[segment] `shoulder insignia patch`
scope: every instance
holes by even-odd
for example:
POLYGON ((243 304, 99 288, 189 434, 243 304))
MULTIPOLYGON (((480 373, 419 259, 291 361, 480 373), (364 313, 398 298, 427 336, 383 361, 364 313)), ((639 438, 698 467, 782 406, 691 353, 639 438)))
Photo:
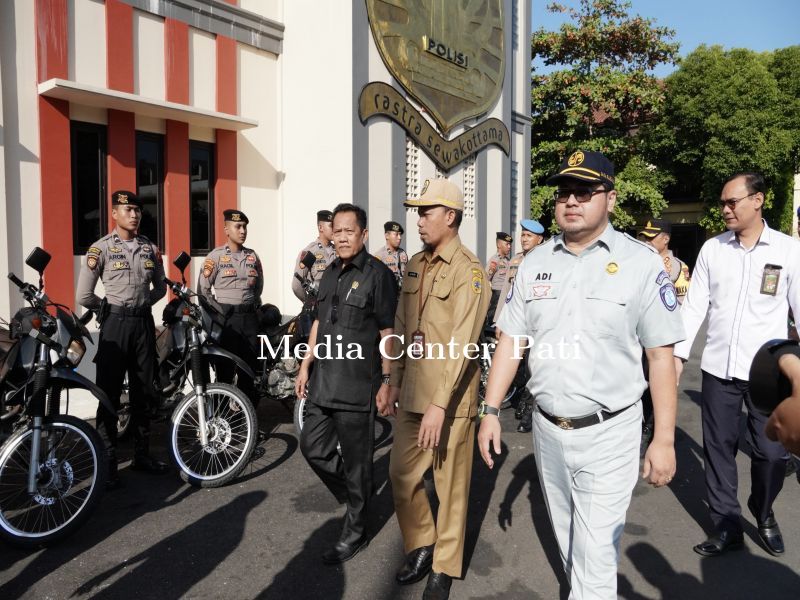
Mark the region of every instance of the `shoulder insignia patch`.
POLYGON ((670 283, 666 283, 660 288, 659 292, 662 302, 666 308, 670 311, 674 311, 678 304, 675 290, 674 286, 670 283))
POLYGON ((212 274, 216 266, 214 260, 210 258, 206 258, 203 265, 203 270, 202 272, 204 277, 208 279, 212 274))
POLYGON ((471 286, 474 293, 478 294, 481 292, 483 279, 483 272, 479 269, 471 269, 472 273, 472 279, 471 286))
POLYGON ((99 248, 92 246, 87 251, 87 255, 93 255, 98 256, 103 252, 99 248))
POLYGON ((153 269, 155 266, 155 264, 153 260, 148 259, 144 261, 144 267, 147 269, 153 269))
POLYGON ((666 271, 662 270, 658 275, 656 279, 656 285, 660 286, 663 282, 669 278, 669 276, 666 271))
POLYGON ((93 269, 95 269, 97 265, 97 257, 94 255, 89 255, 87 258, 87 264, 88 268, 93 269))

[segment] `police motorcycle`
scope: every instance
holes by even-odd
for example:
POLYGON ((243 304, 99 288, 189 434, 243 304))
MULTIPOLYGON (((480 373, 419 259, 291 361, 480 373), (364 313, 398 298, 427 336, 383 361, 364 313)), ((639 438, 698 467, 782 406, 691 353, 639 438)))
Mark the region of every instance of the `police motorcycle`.
POLYGON ((236 477, 249 462, 258 438, 258 426, 255 410, 247 395, 233 385, 215 382, 209 384, 209 363, 219 358, 233 361, 248 377, 255 377, 254 373, 243 360, 215 344, 221 334, 224 318, 214 307, 187 287, 184 272, 191 260, 185 252, 181 252, 172 263, 181 271, 181 284, 164 278, 174 295, 175 319, 171 329, 174 345, 167 362, 170 366, 168 378, 176 390, 183 390, 187 381, 191 383, 191 390, 177 402, 170 418, 169 431, 169 446, 171 458, 183 480, 197 487, 210 488, 222 486, 236 477), (199 297, 200 305, 193 303, 192 297, 199 297))
POLYGON ((11 320, 8 329, 0 328, 0 489, 0 537, 17 546, 32 548, 54 542, 71 534, 89 517, 104 490, 108 471, 104 446, 95 429, 79 418, 61 412, 62 391, 67 390, 67 409, 70 389, 86 389, 113 414, 114 409, 105 393, 93 383, 75 371, 86 351, 85 339, 93 343, 85 325, 92 317, 91 311, 79 319, 68 307, 50 301, 43 288, 43 272, 52 257, 37 246, 24 262, 39 273, 38 287, 24 282, 12 273, 8 275, 30 306, 20 309, 11 320))
MULTIPOLYGON (((480 371, 479 389, 478 392, 480 402, 484 402, 492 360, 497 343, 495 328, 492 326, 486 326, 479 338, 480 355, 479 359, 480 371)), ((521 388, 519 380, 519 376, 515 376, 502 401, 501 408, 506 408, 510 405, 513 398, 521 388)))

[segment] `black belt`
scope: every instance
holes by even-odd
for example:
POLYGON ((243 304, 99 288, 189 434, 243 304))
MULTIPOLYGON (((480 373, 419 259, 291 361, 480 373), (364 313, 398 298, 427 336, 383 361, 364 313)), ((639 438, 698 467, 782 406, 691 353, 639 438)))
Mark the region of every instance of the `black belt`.
POLYGON ((255 304, 249 303, 251 304, 241 304, 237 305, 225 304, 221 304, 221 308, 222 307, 226 314, 249 313, 255 313, 257 309, 255 304))
POLYGON ((567 430, 579 429, 598 424, 614 417, 629 409, 629 406, 614 412, 605 411, 605 410, 582 417, 574 418, 558 417, 550 414, 537 406, 537 408, 544 418, 551 422, 562 429, 567 430))
POLYGON ((113 314, 125 316, 141 317, 151 316, 151 307, 129 307, 114 305, 108 305, 108 310, 109 314, 113 314))

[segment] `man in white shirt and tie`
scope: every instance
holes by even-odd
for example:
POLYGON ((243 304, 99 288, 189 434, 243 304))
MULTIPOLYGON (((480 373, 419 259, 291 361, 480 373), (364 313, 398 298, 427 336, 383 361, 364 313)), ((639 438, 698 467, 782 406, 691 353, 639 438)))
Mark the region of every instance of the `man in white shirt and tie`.
POLYGON ((754 409, 749 390, 749 370, 756 351, 768 340, 785 337, 788 308, 800 311, 800 244, 792 238, 768 227, 761 214, 766 191, 763 177, 755 173, 738 173, 725 181, 720 198, 720 208, 728 231, 707 241, 700 250, 691 285, 681 310, 686 336, 674 349, 676 367, 679 377, 698 330, 707 314, 709 319, 706 343, 702 358, 702 418, 707 500, 715 530, 706 541, 695 546, 694 551, 704 556, 717 556, 743 545, 741 510, 737 497, 738 479, 735 459, 739 440, 739 417, 743 402, 748 409, 746 440, 751 449, 751 491, 747 505, 757 522, 759 534, 767 551, 776 556, 784 552, 783 540, 771 506, 782 488, 788 454, 781 445, 768 439, 765 434, 766 417, 754 409))

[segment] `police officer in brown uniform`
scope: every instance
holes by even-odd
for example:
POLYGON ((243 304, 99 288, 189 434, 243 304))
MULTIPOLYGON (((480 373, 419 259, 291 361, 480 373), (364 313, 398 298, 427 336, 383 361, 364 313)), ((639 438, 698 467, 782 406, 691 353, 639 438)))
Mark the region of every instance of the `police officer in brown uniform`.
POLYGON ((408 256, 405 250, 400 245, 404 231, 401 225, 394 221, 387 221, 384 226, 386 244, 373 255, 387 265, 394 275, 398 285, 398 290, 401 286, 403 277, 408 263, 408 256))
MULTIPOLYGON (((156 473, 164 473, 168 465, 149 456, 149 412, 156 406, 156 394, 153 387, 155 358, 155 328, 150 307, 167 293, 161 255, 156 245, 137 232, 142 216, 142 207, 136 195, 123 189, 112 193, 112 217, 116 224, 114 230, 91 246, 81 267, 76 293, 77 303, 89 309, 98 311, 101 324, 96 360, 96 383, 108 396, 115 408, 119 407, 121 388, 127 370, 129 376, 131 408, 131 424, 134 434, 134 458, 131 469, 156 473), (106 297, 102 300, 94 292, 98 279, 102 280, 106 297)), ((117 469, 117 417, 100 404, 98 408, 96 420, 98 431, 106 447, 109 465, 108 489, 114 489, 120 485, 117 469)))
MULTIPOLYGON (((227 240, 225 244, 216 248, 206 257, 197 284, 198 293, 222 313, 226 319, 220 342, 221 346, 241 358, 255 371, 257 367, 258 343, 258 320, 255 313, 260 305, 264 281, 262 264, 255 251, 244 246, 249 220, 245 214, 238 210, 231 209, 223 211, 227 240)), ((237 384, 256 405, 258 401, 252 379, 241 373, 237 384)), ((217 368, 219 381, 232 382, 235 370, 229 361, 219 361, 217 368)))
POLYGON ((296 297, 303 302, 306 300, 302 284, 297 278, 298 275, 303 281, 311 282, 317 290, 323 274, 328 265, 332 263, 336 256, 332 240, 332 211, 322 210, 317 212, 318 237, 307 245, 299 254, 296 262, 295 275, 292 279, 292 289, 296 297), (308 252, 312 252, 317 259, 309 271, 301 262, 308 252))
POLYGON ((461 242, 458 231, 463 213, 463 194, 457 186, 445 179, 426 181, 420 198, 406 201, 405 206, 418 208, 418 226, 424 250, 411 258, 404 279, 395 320, 395 334, 403 337, 406 348, 391 347, 392 364, 390 401, 377 404, 381 414, 395 414, 394 402, 398 401, 390 468, 395 507, 407 557, 396 577, 399 584, 409 584, 420 580, 432 570, 423 598, 448 598, 452 577, 461 577, 465 531, 475 432, 474 418, 476 414, 480 368, 476 359, 478 346, 468 347, 477 342, 488 308, 490 296, 481 262, 461 242), (439 503, 438 518, 434 521, 422 478, 429 468, 433 468, 433 476, 439 503), (426 348, 433 344, 444 344, 445 355, 440 360, 437 349, 429 356, 426 348))
POLYGON ((509 267, 511 262, 511 251, 513 239, 509 234, 501 231, 496 233, 496 243, 497 253, 489 259, 486 269, 491 286, 491 301, 488 314, 490 319, 494 316, 502 290, 507 280, 509 267))

